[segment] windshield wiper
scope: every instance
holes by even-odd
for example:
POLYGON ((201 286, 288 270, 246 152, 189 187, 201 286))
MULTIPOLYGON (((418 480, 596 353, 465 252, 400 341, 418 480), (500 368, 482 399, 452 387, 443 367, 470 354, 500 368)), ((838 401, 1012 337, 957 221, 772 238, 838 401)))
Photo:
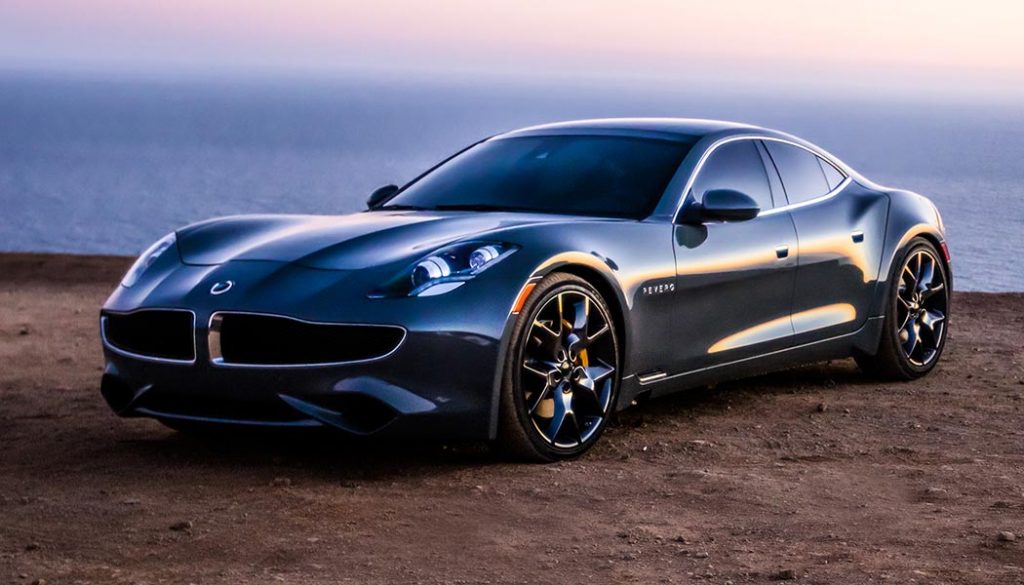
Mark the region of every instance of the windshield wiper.
POLYGON ((442 204, 433 206, 431 209, 442 211, 516 211, 542 213, 550 213, 540 209, 522 206, 487 204, 479 203, 481 204, 442 204))
POLYGON ((432 209, 426 207, 414 205, 398 204, 390 204, 378 207, 374 210, 425 210, 432 209))

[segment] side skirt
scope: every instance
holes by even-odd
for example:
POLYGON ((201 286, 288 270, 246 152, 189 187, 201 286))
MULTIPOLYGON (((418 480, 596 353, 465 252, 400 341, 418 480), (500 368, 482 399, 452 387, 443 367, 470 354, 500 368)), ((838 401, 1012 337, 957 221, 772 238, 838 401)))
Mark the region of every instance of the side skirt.
POLYGON ((636 374, 624 378, 616 410, 622 410, 641 401, 712 383, 716 383, 768 373, 797 365, 826 360, 850 357, 856 351, 872 354, 876 352, 880 338, 884 317, 871 317, 855 332, 779 350, 761 355, 662 377, 643 383, 636 374))

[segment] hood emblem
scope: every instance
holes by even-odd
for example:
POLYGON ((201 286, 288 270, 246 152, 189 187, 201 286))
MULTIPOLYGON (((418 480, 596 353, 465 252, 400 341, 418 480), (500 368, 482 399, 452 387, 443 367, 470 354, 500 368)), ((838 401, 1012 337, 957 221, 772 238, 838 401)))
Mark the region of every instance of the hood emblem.
POLYGON ((214 283, 210 290, 210 295, 220 295, 225 293, 229 291, 233 287, 235 283, 231 280, 227 280, 214 283))

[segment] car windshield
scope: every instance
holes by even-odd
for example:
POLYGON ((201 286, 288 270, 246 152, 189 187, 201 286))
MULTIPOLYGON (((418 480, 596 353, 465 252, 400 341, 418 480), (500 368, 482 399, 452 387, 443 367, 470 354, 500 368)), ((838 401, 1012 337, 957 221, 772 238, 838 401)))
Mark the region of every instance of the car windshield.
POLYGON ((682 160, 694 144, 685 137, 677 140, 615 136, 556 136, 517 137, 488 140, 470 148, 441 165, 407 187, 386 204, 382 209, 461 209, 481 211, 506 210, 641 219, 651 214, 682 160))

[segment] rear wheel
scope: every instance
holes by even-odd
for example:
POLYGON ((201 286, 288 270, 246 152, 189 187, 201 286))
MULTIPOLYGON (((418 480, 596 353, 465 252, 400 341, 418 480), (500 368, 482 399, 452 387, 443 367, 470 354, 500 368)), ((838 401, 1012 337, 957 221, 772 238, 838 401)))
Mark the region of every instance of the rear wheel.
POLYGON ((576 457, 590 448, 600 436, 614 407, 620 380, 620 355, 617 336, 609 307, 599 293, 586 281, 572 275, 559 273, 547 277, 536 286, 523 308, 515 326, 505 364, 500 408, 499 444, 502 449, 517 458, 535 461, 551 461, 576 457))
POLYGON ((897 264, 891 278, 887 311, 878 352, 873 356, 857 356, 857 362, 866 372, 886 378, 908 380, 924 376, 935 367, 944 348, 949 319, 950 291, 948 274, 936 248, 931 242, 920 238, 913 241, 897 264))

